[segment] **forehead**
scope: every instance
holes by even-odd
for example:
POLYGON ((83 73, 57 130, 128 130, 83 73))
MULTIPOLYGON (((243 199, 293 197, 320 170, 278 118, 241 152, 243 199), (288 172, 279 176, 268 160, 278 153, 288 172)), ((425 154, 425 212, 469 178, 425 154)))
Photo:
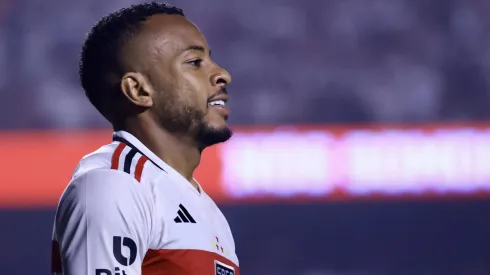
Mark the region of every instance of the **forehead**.
POLYGON ((175 15, 163 15, 156 15, 151 17, 144 23, 143 32, 146 41, 151 52, 163 53, 166 55, 177 55, 190 46, 200 46, 208 49, 208 46, 203 35, 195 25, 183 16, 175 15))

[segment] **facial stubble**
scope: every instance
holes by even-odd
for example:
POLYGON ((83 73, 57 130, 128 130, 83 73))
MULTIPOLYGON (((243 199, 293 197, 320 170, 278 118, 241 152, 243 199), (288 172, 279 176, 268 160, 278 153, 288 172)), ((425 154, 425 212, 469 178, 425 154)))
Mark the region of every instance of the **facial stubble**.
POLYGON ((180 99, 167 94, 164 99, 160 101, 162 106, 154 106, 155 112, 161 126, 168 131, 177 135, 190 136, 195 140, 200 151, 204 150, 207 147, 224 142, 231 138, 233 132, 226 126, 219 128, 213 127, 204 121, 210 107, 208 105, 205 112, 199 107, 184 103, 180 99))

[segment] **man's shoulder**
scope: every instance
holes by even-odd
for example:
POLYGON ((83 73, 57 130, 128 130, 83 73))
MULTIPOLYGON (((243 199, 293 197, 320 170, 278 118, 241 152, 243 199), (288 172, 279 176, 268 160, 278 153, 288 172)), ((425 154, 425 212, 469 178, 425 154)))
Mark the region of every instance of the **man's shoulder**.
POLYGON ((82 206, 85 208, 90 207, 100 209, 92 213, 110 211, 115 208, 122 209, 126 209, 136 207, 139 205, 151 205, 153 202, 153 195, 151 186, 139 182, 133 177, 122 171, 104 168, 93 169, 73 178, 69 183, 62 194, 57 208, 68 209, 77 205, 82 206))
POLYGON ((110 143, 112 144, 107 144, 94 151, 87 155, 83 156, 77 165, 72 175, 72 180, 77 178, 86 173, 96 170, 111 170, 111 160, 116 148, 117 148, 117 143, 110 143))
POLYGON ((84 175, 88 175, 97 174, 98 177, 104 177, 109 178, 113 177, 118 179, 125 178, 129 181, 135 181, 140 183, 144 183, 148 182, 157 175, 160 170, 156 169, 149 159, 145 156, 138 152, 134 152, 131 148, 123 143, 117 142, 113 142, 113 143, 105 145, 93 152, 83 157, 76 167, 72 175, 71 182, 84 175))
POLYGON ((106 226, 119 226, 129 221, 137 221, 137 224, 143 224, 142 219, 152 216, 152 211, 154 203, 151 188, 142 184, 132 177, 122 171, 103 168, 88 171, 71 180, 64 191, 57 206, 55 228, 66 228, 69 221, 78 220, 90 221, 91 224, 96 224, 106 226))
POLYGON ((135 157, 130 161, 126 161, 128 152, 119 149, 122 147, 119 142, 115 142, 103 146, 91 153, 84 156, 79 162, 75 169, 69 182, 62 195, 61 201, 68 196, 74 199, 80 199, 80 196, 95 195, 116 196, 120 196, 124 194, 131 195, 132 193, 151 192, 151 188, 148 188, 147 179, 151 177, 143 177, 143 173, 146 163, 139 161, 139 158, 135 157), (137 163, 143 163, 140 168, 136 169, 137 163))

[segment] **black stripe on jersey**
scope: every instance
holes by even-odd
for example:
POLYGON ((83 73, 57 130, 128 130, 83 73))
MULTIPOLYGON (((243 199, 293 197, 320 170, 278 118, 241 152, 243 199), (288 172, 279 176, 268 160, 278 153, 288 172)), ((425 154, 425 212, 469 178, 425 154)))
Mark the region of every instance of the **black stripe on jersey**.
MULTIPOLYGON (((144 155, 138 148, 131 143, 125 139, 121 137, 114 135, 113 136, 113 141, 117 141, 125 144, 131 148, 137 151, 138 152, 142 155, 144 155)), ((150 158, 147 156, 146 156, 150 162, 151 162, 157 167, 163 171, 167 173, 164 169, 157 164, 150 158)))
POLYGON ((179 217, 181 218, 184 223, 188 223, 189 221, 185 215, 183 214, 181 210, 179 210, 178 213, 179 217))
MULTIPOLYGON (((196 223, 196 222, 187 210, 181 203, 179 206, 179 207, 183 212, 187 218, 188 218, 191 223, 196 223)), ((180 215, 180 209, 179 211, 179 217, 180 215)))
POLYGON ((182 219, 181 221, 180 217, 177 217, 173 220, 177 223, 182 223, 182 219))
POLYGON ((131 170, 131 164, 137 152, 133 147, 127 154, 125 158, 124 165, 124 172, 128 173, 129 174, 131 173, 130 168, 131 170))

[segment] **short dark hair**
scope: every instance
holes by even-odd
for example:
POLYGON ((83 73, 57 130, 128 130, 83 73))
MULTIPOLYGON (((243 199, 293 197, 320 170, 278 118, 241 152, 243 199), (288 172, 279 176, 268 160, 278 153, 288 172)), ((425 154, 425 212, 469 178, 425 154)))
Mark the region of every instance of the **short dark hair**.
POLYGON ((112 122, 110 116, 115 115, 110 112, 111 103, 120 92, 120 85, 119 81, 126 72, 122 71, 120 59, 121 53, 129 39, 135 36, 140 31, 141 23, 153 15, 162 14, 185 16, 182 10, 174 6, 165 3, 149 2, 148 3, 136 4, 113 12, 103 17, 95 24, 87 35, 82 48, 79 66, 79 74, 82 87, 89 100, 100 113, 107 119, 112 122))

